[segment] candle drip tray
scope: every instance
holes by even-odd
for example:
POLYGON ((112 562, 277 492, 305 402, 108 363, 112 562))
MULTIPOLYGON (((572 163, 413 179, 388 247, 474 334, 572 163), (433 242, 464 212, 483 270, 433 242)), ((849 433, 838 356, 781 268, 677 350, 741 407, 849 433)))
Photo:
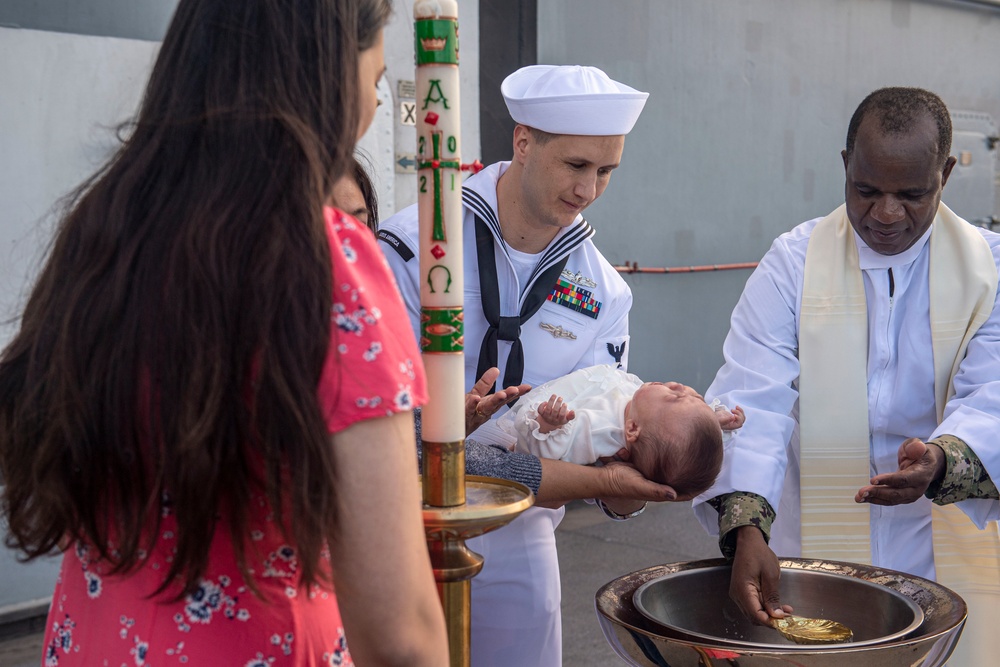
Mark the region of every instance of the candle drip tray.
POLYGON ((466 475, 466 504, 450 507, 434 507, 423 503, 423 517, 428 540, 464 540, 474 538, 504 526, 533 504, 535 498, 529 488, 519 483, 496 478, 466 475))

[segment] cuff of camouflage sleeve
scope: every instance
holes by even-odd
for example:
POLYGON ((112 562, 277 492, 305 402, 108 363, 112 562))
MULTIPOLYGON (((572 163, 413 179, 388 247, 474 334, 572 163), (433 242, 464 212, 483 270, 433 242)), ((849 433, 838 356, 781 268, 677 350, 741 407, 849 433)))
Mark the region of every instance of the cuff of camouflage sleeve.
POLYGON ((924 495, 940 506, 972 498, 998 498, 996 487, 978 456, 965 442, 955 436, 946 434, 929 441, 928 445, 934 444, 941 448, 945 455, 945 473, 940 481, 930 485, 924 495))
POLYGON ((735 558, 737 533, 734 529, 751 524, 761 530, 766 542, 769 542, 770 529, 776 514, 766 499, 759 495, 746 492, 735 492, 714 498, 708 501, 719 514, 719 544, 722 555, 728 560, 735 558))

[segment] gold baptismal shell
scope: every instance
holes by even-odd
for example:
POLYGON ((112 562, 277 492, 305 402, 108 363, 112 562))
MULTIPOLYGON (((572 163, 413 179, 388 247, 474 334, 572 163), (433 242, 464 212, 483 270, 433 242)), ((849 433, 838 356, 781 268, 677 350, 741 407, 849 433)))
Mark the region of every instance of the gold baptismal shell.
POLYGON ((835 621, 824 619, 815 619, 789 615, 781 619, 771 618, 772 626, 788 639, 798 644, 818 644, 850 642, 853 638, 853 633, 851 629, 844 625, 835 621))

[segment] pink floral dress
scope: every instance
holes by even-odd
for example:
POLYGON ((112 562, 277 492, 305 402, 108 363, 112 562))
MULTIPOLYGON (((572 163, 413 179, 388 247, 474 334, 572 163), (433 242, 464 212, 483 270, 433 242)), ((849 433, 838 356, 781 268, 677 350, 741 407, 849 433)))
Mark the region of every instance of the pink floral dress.
MULTIPOLYGON (((65 551, 49 614, 42 665, 50 666, 127 667, 204 666, 263 667, 351 666, 335 592, 317 585, 306 591, 300 588, 295 549, 286 543, 264 496, 254 499, 247 559, 266 602, 251 592, 240 575, 226 529, 219 527, 211 546, 209 566, 197 592, 175 602, 175 589, 150 599, 169 566, 177 534, 168 499, 164 500, 159 539, 139 570, 127 576, 113 576, 85 545, 77 544, 65 551)), ((395 283, 370 231, 363 224, 333 208, 325 211, 333 268, 332 342, 317 395, 331 433, 358 421, 412 409, 426 400, 425 380, 419 353, 395 283)))

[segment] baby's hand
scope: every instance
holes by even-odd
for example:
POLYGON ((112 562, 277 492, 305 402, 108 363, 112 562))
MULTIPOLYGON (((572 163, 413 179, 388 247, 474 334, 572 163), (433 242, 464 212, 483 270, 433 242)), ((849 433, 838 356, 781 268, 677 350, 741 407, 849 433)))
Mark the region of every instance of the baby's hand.
POLYGON ((538 417, 538 421, 540 426, 539 431, 542 433, 547 433, 561 427, 570 421, 575 418, 575 412, 566 405, 561 397, 553 394, 548 400, 540 404, 537 409, 538 417))
POLYGON ((720 425, 723 430, 730 431, 741 428, 744 424, 746 419, 744 411, 740 406, 736 406, 732 411, 722 408, 716 410, 716 414, 720 425))

